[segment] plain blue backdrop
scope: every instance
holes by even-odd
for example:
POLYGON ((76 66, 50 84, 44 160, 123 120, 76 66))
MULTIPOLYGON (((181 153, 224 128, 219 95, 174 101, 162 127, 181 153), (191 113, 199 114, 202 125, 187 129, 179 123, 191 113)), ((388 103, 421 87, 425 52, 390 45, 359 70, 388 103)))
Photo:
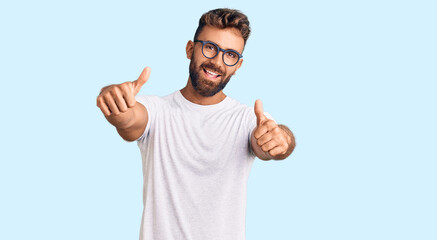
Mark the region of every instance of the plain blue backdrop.
POLYGON ((213 8, 224 7, 236 8, 247 14, 251 22, 252 34, 246 45, 243 65, 224 90, 226 94, 250 106, 260 97, 265 108, 277 121, 290 127, 296 136, 297 148, 287 160, 266 162, 256 159, 249 178, 246 231, 248 240, 393 239, 437 239, 437 156, 436 152, 437 10, 436 1, 173 1, 5 1, 0 4, 1 149, 0 154, 0 239, 138 239, 142 209, 142 178, 140 154, 136 144, 124 142, 95 105, 101 86, 135 80, 146 65, 152 68, 151 77, 139 93, 164 96, 185 86, 188 76, 188 61, 185 55, 185 44, 193 37, 200 15, 213 8))

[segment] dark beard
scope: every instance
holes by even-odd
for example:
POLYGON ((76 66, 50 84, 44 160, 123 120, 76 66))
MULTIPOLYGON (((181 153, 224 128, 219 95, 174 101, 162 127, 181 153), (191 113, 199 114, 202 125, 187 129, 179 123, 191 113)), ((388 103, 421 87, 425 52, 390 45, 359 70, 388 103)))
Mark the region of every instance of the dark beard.
MULTIPOLYGON (((192 85, 196 92, 200 94, 201 96, 205 97, 209 97, 213 96, 225 88, 225 87, 230 80, 232 76, 232 74, 230 75, 226 78, 221 81, 217 84, 214 82, 203 78, 199 79, 199 71, 196 71, 194 64, 194 61, 191 61, 190 64, 189 71, 191 82, 192 85)), ((199 69, 202 72, 204 67, 207 67, 211 69, 216 70, 215 66, 209 63, 205 64, 202 64, 199 69)), ((216 71, 220 74, 222 78, 224 76, 220 73, 223 73, 223 71, 216 71)))

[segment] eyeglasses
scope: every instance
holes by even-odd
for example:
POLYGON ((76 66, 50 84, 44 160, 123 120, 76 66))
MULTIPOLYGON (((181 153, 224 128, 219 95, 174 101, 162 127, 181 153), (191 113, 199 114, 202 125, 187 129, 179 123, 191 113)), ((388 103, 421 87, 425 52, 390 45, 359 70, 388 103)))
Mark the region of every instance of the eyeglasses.
POLYGON ((217 56, 220 51, 224 52, 223 53, 222 58, 223 58, 223 62, 228 66, 232 66, 236 65, 243 56, 236 51, 231 49, 232 50, 226 50, 219 47, 216 43, 208 41, 194 40, 194 42, 201 42, 202 44, 202 52, 205 57, 209 59, 211 59, 217 56))

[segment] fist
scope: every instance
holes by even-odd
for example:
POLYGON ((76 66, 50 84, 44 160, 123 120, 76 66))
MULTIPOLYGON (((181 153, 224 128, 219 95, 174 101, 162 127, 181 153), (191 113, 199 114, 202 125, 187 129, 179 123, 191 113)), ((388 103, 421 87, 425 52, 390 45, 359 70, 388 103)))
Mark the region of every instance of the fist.
POLYGON ((150 67, 146 67, 142 72, 137 80, 130 82, 126 82, 121 84, 111 85, 104 87, 97 98, 97 105, 105 116, 105 117, 112 116, 116 116, 127 111, 135 106, 136 101, 135 97, 138 93, 144 84, 148 81, 151 71, 150 67))
POLYGON ((289 137, 286 132, 277 125, 273 120, 269 119, 264 115, 263 108, 261 100, 256 100, 254 109, 257 120, 257 126, 253 134, 256 140, 257 145, 270 157, 274 158, 278 156, 286 153, 288 149, 290 144, 288 140, 289 137))

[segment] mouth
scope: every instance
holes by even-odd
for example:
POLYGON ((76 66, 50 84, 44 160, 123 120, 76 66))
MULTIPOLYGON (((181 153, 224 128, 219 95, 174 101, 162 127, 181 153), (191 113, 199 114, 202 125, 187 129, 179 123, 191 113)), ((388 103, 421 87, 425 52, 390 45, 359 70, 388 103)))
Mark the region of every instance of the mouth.
POLYGON ((213 71, 205 69, 204 67, 203 70, 203 71, 208 78, 215 79, 219 77, 220 75, 221 77, 221 75, 213 71))

